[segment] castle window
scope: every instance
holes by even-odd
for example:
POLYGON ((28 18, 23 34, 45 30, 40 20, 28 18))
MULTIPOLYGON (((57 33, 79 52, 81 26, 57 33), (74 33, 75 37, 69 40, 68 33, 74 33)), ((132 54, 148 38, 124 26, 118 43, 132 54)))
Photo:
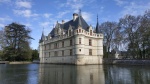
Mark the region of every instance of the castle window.
POLYGON ((69 30, 69 36, 71 36, 71 30, 69 30))
POLYGON ((89 49, 89 55, 92 55, 92 49, 89 49))
POLYGON ((46 44, 44 47, 45 51, 46 49, 46 44))
POLYGON ((55 43, 54 46, 54 48, 57 48, 57 43, 55 43))
POLYGON ((70 46, 72 46, 72 38, 70 41, 70 46))
POLYGON ((79 29, 79 34, 81 31, 81 29, 79 29))
POLYGON ((78 34, 78 29, 77 32, 78 34))
POLYGON ((46 51, 44 54, 45 58, 46 56, 46 51))
POLYGON ((58 54, 56 50, 54 53, 55 56, 58 56, 58 54))
POLYGON ((62 50, 62 56, 64 56, 64 50, 62 50))
POLYGON ((81 49, 78 50, 81 52, 81 49))
POLYGON ((92 46, 92 41, 93 40, 89 39, 89 45, 92 46))
POLYGON ((51 49, 51 44, 49 44, 49 49, 51 49))
POLYGON ((58 30, 57 28, 57 35, 59 31, 58 30))
POLYGON ((62 41, 62 47, 64 47, 64 41, 62 41))
POLYGON ((57 44, 57 48, 59 48, 59 41, 57 44))
POLYGON ((90 35, 92 35, 92 30, 90 30, 90 35))
POLYGON ((72 54, 72 49, 70 49, 70 57, 72 54))
POLYGON ((49 53, 49 58, 50 56, 50 51, 49 53))
POLYGON ((81 38, 79 38, 79 44, 81 44, 81 38))

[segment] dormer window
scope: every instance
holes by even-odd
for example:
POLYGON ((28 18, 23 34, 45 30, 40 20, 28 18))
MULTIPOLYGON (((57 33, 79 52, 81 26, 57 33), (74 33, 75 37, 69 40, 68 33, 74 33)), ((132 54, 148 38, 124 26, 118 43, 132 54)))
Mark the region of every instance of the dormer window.
POLYGON ((90 30, 90 35, 92 35, 92 30, 90 30))
POLYGON ((57 34, 59 34, 59 30, 57 28, 57 34))
POLYGON ((79 34, 81 31, 81 29, 79 29, 79 34))
POLYGON ((69 30, 69 36, 71 36, 71 30, 69 30))
POLYGON ((73 26, 69 25, 68 34, 68 36, 71 36, 72 34, 72 27, 73 26))

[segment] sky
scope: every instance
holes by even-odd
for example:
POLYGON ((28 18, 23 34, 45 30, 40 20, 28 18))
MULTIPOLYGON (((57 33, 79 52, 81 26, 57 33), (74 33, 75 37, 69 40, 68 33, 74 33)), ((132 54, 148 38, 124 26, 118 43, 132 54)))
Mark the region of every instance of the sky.
POLYGON ((93 26, 94 27, 96 26, 97 20, 97 14, 99 18, 99 24, 108 21, 116 21, 116 23, 119 19, 127 14, 135 15, 135 16, 144 14, 145 10, 150 9, 150 0, 0 0, 0 31, 5 26, 10 24, 13 22, 15 22, 26 25, 26 26, 32 30, 31 34, 30 34, 34 39, 35 40, 31 40, 31 48, 34 49, 38 49, 39 41, 40 37, 41 39, 42 32, 43 30, 45 35, 49 35, 48 34, 56 23, 58 21, 60 24, 63 19, 66 22, 72 19, 72 14, 75 13, 79 13, 79 9, 81 9, 81 13, 83 18, 85 19, 88 24, 93 26))

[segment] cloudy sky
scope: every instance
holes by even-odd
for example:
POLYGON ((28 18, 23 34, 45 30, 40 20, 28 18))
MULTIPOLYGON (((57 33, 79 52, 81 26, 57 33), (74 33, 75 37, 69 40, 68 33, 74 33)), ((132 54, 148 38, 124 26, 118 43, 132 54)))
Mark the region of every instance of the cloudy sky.
POLYGON ((145 10, 150 9, 150 0, 0 0, 0 29, 1 29, 6 25, 11 24, 9 23, 15 22, 23 24, 30 28, 32 31, 31 36, 36 40, 32 40, 31 42, 31 46, 33 49, 37 49, 38 47, 38 43, 42 33, 44 27, 44 34, 47 35, 51 30, 58 20, 58 22, 61 22, 63 20, 67 21, 72 19, 72 14, 74 13, 78 13, 78 10, 81 9, 83 18, 87 21, 88 24, 93 26, 94 28, 96 24, 96 18, 98 13, 99 19, 99 23, 101 23, 107 21, 118 21, 120 17, 122 17, 127 14, 136 15, 143 14, 145 10))

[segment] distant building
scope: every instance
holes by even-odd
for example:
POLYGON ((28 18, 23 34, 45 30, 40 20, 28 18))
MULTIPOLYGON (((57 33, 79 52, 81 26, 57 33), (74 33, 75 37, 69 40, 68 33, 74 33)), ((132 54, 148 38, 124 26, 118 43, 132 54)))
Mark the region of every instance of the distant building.
POLYGON ((109 54, 109 58, 116 59, 132 59, 132 56, 130 52, 128 51, 121 51, 114 49, 116 50, 113 49, 109 54))
POLYGON ((57 22, 57 23, 50 33, 46 37, 42 32, 41 40, 40 38, 39 45, 40 63, 54 63, 73 64, 78 65, 91 64, 100 64, 102 63, 103 53, 103 34, 101 34, 99 29, 98 26, 98 16, 97 19, 97 24, 95 29, 93 29, 91 25, 90 27, 83 18, 81 14, 74 13, 73 15, 73 19, 67 22, 66 23, 63 19, 61 24, 57 22))

